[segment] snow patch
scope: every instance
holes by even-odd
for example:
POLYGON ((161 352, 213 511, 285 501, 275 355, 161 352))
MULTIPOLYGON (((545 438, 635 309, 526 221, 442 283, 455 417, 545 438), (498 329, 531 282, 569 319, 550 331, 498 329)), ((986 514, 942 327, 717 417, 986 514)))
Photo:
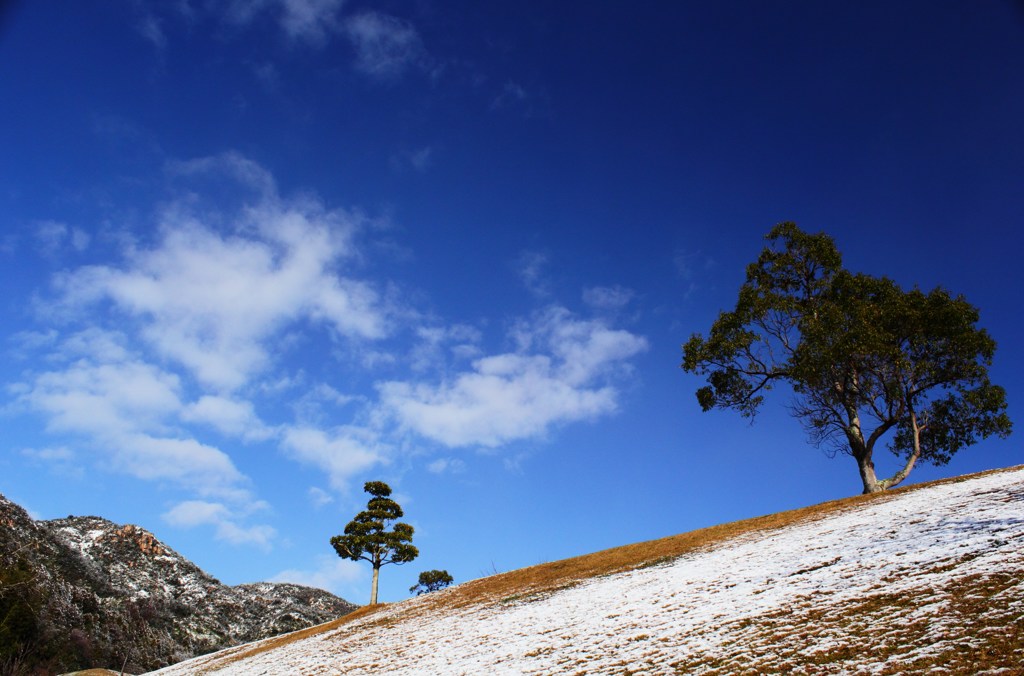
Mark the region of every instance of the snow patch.
POLYGON ((828 667, 847 673, 875 673, 978 641, 953 608, 965 580, 1012 578, 991 611, 1020 617, 1024 609, 1024 470, 1014 470, 902 493, 774 531, 751 533, 657 566, 590 580, 549 595, 473 605, 443 614, 415 613, 415 607, 428 600, 414 599, 326 632, 232 663, 213 654, 167 668, 161 674, 189 674, 212 668, 219 674, 373 674, 452 674, 505 673, 527 674, 620 673, 628 667, 635 675, 718 670, 724 673, 772 668, 802 672, 818 658, 828 659, 828 667), (873 642, 844 655, 855 632, 868 632, 873 642))

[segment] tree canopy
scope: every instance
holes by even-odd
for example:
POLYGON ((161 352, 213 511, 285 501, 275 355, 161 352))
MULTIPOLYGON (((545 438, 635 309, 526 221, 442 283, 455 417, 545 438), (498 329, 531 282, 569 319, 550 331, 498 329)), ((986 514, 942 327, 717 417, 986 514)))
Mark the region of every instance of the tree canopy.
POLYGON ((410 592, 415 592, 418 596, 427 593, 433 592, 448 587, 454 582, 454 578, 445 570, 438 570, 425 571, 419 574, 418 583, 409 589, 410 592))
POLYGON ((905 291, 891 279, 846 271, 833 239, 824 233, 807 234, 792 223, 781 223, 766 236, 770 243, 748 268, 734 311, 720 313, 707 337, 695 333, 683 346, 683 370, 706 377, 707 384, 696 392, 702 409, 733 409, 752 419, 769 391, 779 383, 789 384, 795 396, 791 412, 800 419, 814 442, 852 456, 858 464, 865 494, 888 489, 903 481, 919 460, 942 466, 959 450, 991 435, 1008 436, 1012 425, 1006 413, 1005 390, 991 383, 988 375, 997 343, 978 325, 979 312, 973 305, 943 289, 905 291), (902 459, 902 466, 890 478, 878 479, 873 460, 876 443, 887 438, 890 450, 902 459))
POLYGON ((411 525, 404 523, 392 523, 404 516, 401 506, 389 497, 393 491, 385 482, 371 481, 364 484, 364 491, 372 496, 368 502, 367 509, 359 513, 346 525, 344 534, 332 537, 330 542, 340 557, 353 560, 363 560, 371 563, 373 570, 370 604, 377 604, 379 570, 383 565, 407 563, 415 559, 419 553, 417 548, 411 544, 414 530, 411 525))

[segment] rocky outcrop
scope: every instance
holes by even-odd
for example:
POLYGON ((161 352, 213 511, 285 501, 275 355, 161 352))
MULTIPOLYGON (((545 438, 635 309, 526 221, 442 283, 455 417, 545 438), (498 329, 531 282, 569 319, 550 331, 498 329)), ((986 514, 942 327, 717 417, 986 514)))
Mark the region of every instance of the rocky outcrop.
POLYGON ((134 673, 158 668, 196 655, 328 621, 356 609, 354 605, 327 592, 293 584, 263 583, 227 587, 161 542, 151 533, 135 525, 119 525, 98 517, 71 517, 49 521, 35 521, 19 506, 0 496, 0 674, 58 673, 101 666, 134 673))

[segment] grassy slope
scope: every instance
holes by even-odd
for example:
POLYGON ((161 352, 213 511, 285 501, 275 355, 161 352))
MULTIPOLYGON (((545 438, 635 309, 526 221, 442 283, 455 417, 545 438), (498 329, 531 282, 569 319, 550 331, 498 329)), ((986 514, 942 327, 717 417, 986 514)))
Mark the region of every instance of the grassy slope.
MULTIPOLYGON (((1021 468, 1017 467, 914 485, 879 494, 856 496, 790 511, 710 527, 662 539, 638 543, 475 580, 453 588, 442 594, 431 595, 397 615, 388 611, 387 624, 411 622, 420 617, 481 605, 491 606, 530 600, 572 587, 587 579, 656 565, 700 549, 707 548, 745 534, 778 529, 827 516, 867 503, 889 500, 899 494, 1021 468)), ((977 673, 985 669, 1000 669, 999 674, 1023 674, 1021 642, 1024 637, 1024 619, 989 615, 992 626, 972 626, 972 631, 986 635, 986 643, 969 651, 954 650, 932 655, 913 669, 921 672, 938 665, 950 670, 943 673, 977 673)), ((838 623, 847 631, 853 623, 863 627, 853 629, 872 650, 872 657, 881 657, 878 639, 892 628, 877 620, 909 602, 906 598, 878 594, 851 608, 802 608, 800 621, 809 625, 838 623)), ((327 632, 364 618, 372 622, 372 616, 387 607, 391 612, 402 607, 383 605, 363 608, 338 620, 283 636, 223 651, 200 667, 202 674, 308 637, 327 632)), ((1021 583, 1017 575, 958 580, 951 611, 969 618, 980 616, 983 610, 991 610, 990 599, 1021 583)), ((735 665, 709 663, 705 660, 698 664, 678 664, 679 674, 698 668, 703 673, 734 673, 735 665)), ((828 664, 851 656, 823 654, 804 664, 812 673, 828 673, 828 664)), ((761 630, 769 633, 793 625, 793 617, 763 618, 761 630)), ((904 642, 924 637, 925 627, 907 626, 899 628, 904 642)), ((881 673, 900 673, 907 665, 902 665, 881 673)))

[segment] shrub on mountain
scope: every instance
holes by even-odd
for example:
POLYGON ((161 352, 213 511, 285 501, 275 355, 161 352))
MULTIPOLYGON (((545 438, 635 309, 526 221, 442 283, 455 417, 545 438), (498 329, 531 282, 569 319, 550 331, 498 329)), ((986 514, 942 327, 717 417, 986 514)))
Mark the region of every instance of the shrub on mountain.
POLYGON ((422 572, 419 575, 418 583, 409 589, 410 592, 415 592, 418 596, 427 593, 433 592, 447 587, 454 582, 454 578, 445 570, 431 570, 422 572))

